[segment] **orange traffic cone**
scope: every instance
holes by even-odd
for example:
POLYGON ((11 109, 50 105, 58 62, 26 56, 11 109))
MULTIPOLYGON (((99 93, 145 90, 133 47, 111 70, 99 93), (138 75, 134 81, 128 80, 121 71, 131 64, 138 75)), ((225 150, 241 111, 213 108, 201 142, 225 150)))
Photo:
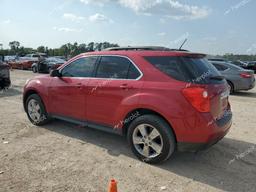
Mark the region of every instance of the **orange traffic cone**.
POLYGON ((112 179, 109 184, 109 187, 108 192, 117 192, 117 182, 113 179, 112 179))

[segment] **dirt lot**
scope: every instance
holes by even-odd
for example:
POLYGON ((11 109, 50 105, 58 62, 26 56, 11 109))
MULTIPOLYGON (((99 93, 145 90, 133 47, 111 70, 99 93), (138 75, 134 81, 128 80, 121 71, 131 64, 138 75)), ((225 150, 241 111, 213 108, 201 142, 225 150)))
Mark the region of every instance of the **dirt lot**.
POLYGON ((31 71, 16 71, 11 72, 13 87, 6 92, 0 94, 0 192, 13 191, 19 192, 40 191, 72 191, 95 192, 106 192, 108 183, 111 178, 118 180, 118 187, 120 192, 124 192, 191 191, 256 191, 256 88, 248 92, 240 92, 230 97, 234 116, 232 129, 224 139, 208 150, 196 154, 190 153, 176 153, 170 160, 163 164, 154 166, 142 163, 132 154, 123 137, 109 134, 87 128, 82 128, 75 125, 60 121, 55 121, 48 125, 40 128, 33 126, 28 120, 22 106, 22 88, 26 80, 34 75, 31 71))

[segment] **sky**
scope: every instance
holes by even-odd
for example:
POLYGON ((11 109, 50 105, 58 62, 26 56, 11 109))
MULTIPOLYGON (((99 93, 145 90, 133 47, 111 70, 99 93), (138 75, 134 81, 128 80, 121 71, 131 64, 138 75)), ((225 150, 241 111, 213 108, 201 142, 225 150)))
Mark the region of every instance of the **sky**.
POLYGON ((41 45, 53 48, 57 48, 66 43, 71 42, 86 43, 107 41, 113 43, 117 43, 122 46, 146 46, 150 45, 155 46, 163 46, 173 48, 179 48, 185 38, 189 39, 183 48, 188 50, 210 54, 223 54, 227 53, 242 54, 256 54, 256 0, 149 0, 0 0, 0 44, 3 44, 3 48, 8 48, 9 42, 15 40, 20 42, 22 46, 36 48, 41 45))

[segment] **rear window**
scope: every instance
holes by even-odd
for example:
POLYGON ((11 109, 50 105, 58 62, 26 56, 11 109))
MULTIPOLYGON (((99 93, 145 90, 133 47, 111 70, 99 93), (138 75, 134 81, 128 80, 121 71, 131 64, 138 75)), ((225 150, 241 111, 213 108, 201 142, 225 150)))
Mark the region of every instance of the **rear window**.
POLYGON ((145 57, 144 58, 151 64, 162 72, 171 77, 177 80, 182 81, 193 83, 202 84, 215 82, 213 83, 222 83, 222 80, 215 80, 208 78, 214 76, 219 76, 221 75, 215 67, 204 58, 186 57, 181 57, 159 56, 149 56, 145 57))
POLYGON ((221 64, 216 63, 212 63, 216 68, 218 71, 224 71, 228 69, 229 68, 221 64))
POLYGON ((232 63, 229 65, 233 66, 231 67, 238 70, 243 70, 245 69, 241 67, 232 63))

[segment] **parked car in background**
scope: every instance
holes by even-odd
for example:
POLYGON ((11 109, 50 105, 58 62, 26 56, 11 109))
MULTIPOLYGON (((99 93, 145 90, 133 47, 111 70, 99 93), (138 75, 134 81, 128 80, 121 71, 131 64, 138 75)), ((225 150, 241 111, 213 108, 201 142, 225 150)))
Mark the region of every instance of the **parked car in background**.
POLYGON ((16 55, 6 55, 8 56, 4 56, 4 61, 8 63, 8 62, 13 61, 14 61, 18 58, 17 57, 16 55))
POLYGON ((228 62, 226 59, 222 58, 208 58, 207 57, 208 61, 213 62, 213 61, 222 62, 228 62))
POLYGON ((247 62, 243 62, 243 61, 238 60, 236 61, 232 61, 231 63, 237 66, 241 67, 245 69, 248 69, 248 63, 247 62))
POLYGON ((24 87, 23 98, 24 108, 30 121, 38 126, 48 123, 51 118, 57 118, 93 128, 125 135, 135 155, 144 162, 151 163, 158 163, 166 160, 173 154, 176 149, 182 151, 197 151, 208 147, 216 143, 225 136, 231 127, 232 115, 229 100, 229 89, 226 81, 212 64, 205 59, 205 55, 184 51, 158 47, 128 47, 109 49, 104 51, 81 54, 73 58, 59 68, 52 71, 50 75, 44 75, 35 77, 27 82, 24 87))
POLYGON ((8 63, 12 69, 16 69, 27 70, 32 68, 32 64, 36 62, 32 60, 25 60, 24 58, 20 58, 13 61, 9 61, 8 63))
POLYGON ((11 83, 10 76, 10 69, 9 65, 4 62, 4 56, 0 55, 0 90, 4 89, 9 87, 11 83))
POLYGON ((65 60, 57 58, 51 57, 52 58, 47 58, 44 60, 32 64, 32 70, 35 74, 36 72, 43 73, 48 73, 52 70, 56 69, 60 66, 66 62, 65 60))
POLYGON ((54 58, 63 59, 61 60, 67 61, 66 57, 64 56, 54 56, 54 58))
POLYGON ((249 62, 248 63, 247 68, 254 71, 255 74, 256 72, 256 61, 251 61, 249 62))
POLYGON ((212 63, 225 78, 229 84, 230 92, 233 93, 236 91, 245 90, 249 90, 255 87, 255 81, 254 72, 251 70, 247 70, 233 64, 226 62, 220 62, 214 61, 212 63))
POLYGON ((43 53, 36 53, 32 54, 28 54, 21 58, 24 60, 28 60, 39 61, 40 58, 47 58, 47 54, 43 53))

